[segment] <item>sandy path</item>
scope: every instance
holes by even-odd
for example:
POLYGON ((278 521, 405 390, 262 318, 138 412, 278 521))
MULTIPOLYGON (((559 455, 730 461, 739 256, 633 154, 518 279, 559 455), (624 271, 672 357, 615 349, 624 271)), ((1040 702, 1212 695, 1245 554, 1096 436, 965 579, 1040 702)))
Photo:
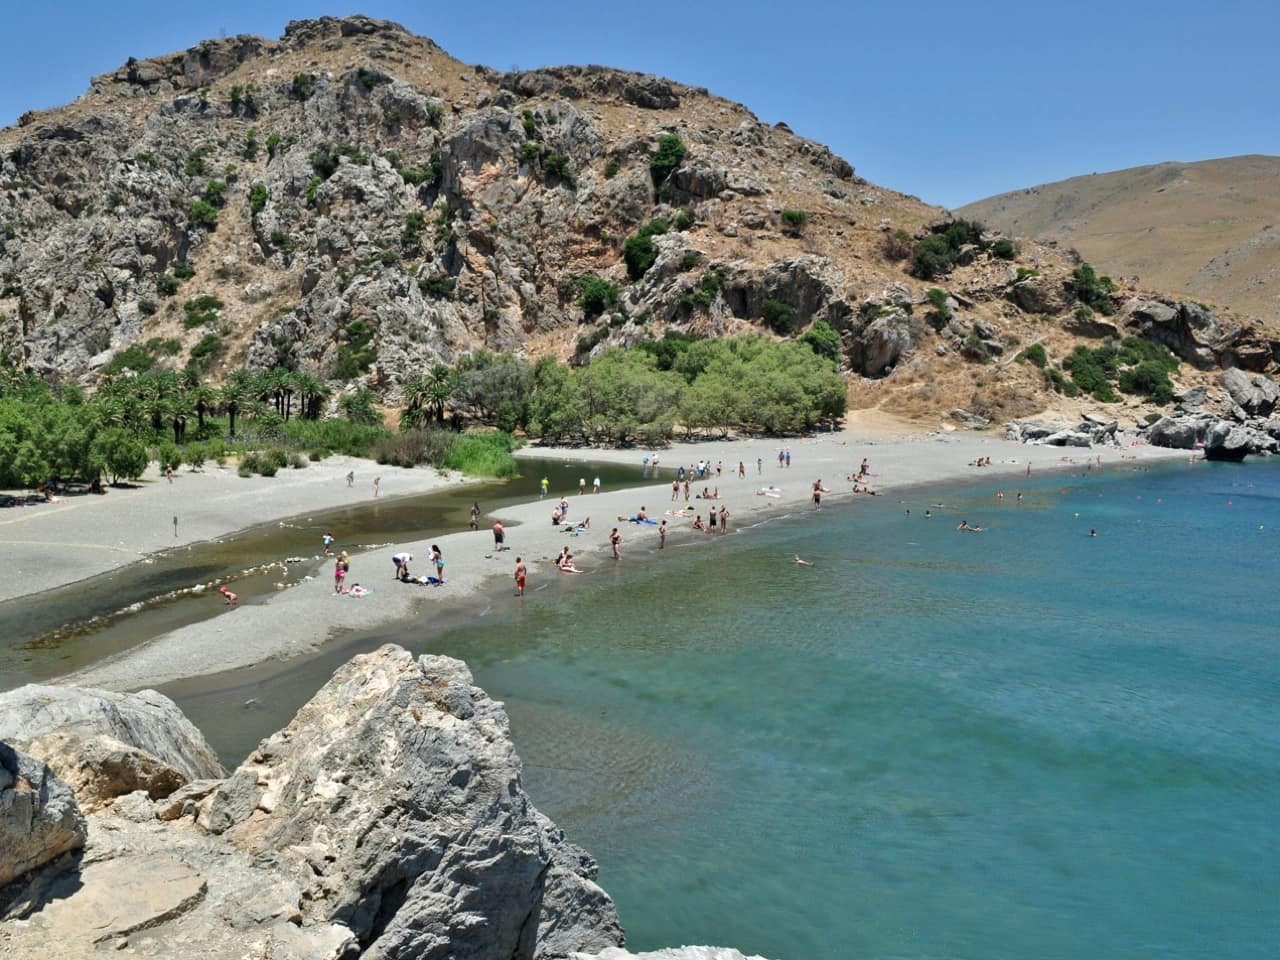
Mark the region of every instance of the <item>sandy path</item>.
MULTIPOLYGON (((337 631, 364 629, 417 616, 430 619, 434 604, 538 603, 536 596, 516 600, 512 575, 517 555, 528 564, 531 589, 540 578, 561 576, 551 560, 566 542, 584 570, 612 563, 643 563, 657 543, 657 527, 616 521, 616 514, 634 514, 642 505, 658 520, 672 504, 670 479, 650 486, 578 496, 576 491, 552 490, 549 498, 515 505, 483 518, 481 530, 446 533, 428 540, 353 556, 347 584, 373 587, 373 594, 359 599, 335 594, 329 565, 314 578, 254 603, 173 632, 68 677, 62 681, 114 689, 137 689, 187 677, 247 666, 272 657, 287 657, 316 649, 337 631), (414 553, 413 573, 426 574, 431 543, 439 544, 446 560, 447 585, 436 588, 395 583, 390 555, 398 549, 414 553), (571 521, 591 516, 590 530, 572 539, 551 525, 550 515, 559 494, 569 498, 571 521), (496 517, 507 526, 507 551, 495 552, 489 527, 496 517), (624 536, 621 561, 611 559, 608 539, 614 525, 624 536)), ((873 484, 883 496, 899 496, 909 487, 933 482, 1008 479, 1011 494, 1031 463, 1033 473, 1079 465, 1101 454, 1103 467, 1125 464, 1122 455, 1144 460, 1185 458, 1186 452, 1147 447, 1090 451, 1016 445, 984 434, 942 433, 923 436, 855 435, 845 432, 791 442, 792 467, 777 466, 777 440, 748 440, 673 445, 659 454, 664 469, 705 459, 725 462, 724 475, 705 484, 717 486, 731 515, 731 529, 771 512, 784 513, 809 504, 813 482, 820 478, 832 492, 823 496, 824 503, 854 499, 847 477, 865 457, 869 458, 873 484), (758 489, 772 483, 782 490, 778 499, 756 495, 758 489), (991 467, 975 468, 968 464, 988 455, 991 467), (739 460, 747 466, 745 479, 736 477, 739 460)), ((642 451, 533 448, 522 451, 524 455, 586 461, 639 462, 642 451)), ((693 530, 687 520, 668 518, 669 542, 708 535, 693 530)), ((287 513, 309 506, 293 503, 287 513)))

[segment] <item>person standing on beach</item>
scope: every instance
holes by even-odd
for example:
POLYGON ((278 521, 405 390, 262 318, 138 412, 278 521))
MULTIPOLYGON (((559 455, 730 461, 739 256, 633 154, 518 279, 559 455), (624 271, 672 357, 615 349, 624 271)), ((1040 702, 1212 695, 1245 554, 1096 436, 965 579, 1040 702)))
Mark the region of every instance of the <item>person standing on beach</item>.
POLYGON ((331 547, 334 541, 334 538, 331 533, 327 532, 322 536, 323 552, 325 556, 329 556, 332 552, 331 547))
POLYGON ((791 459, 792 461, 791 453, 789 449, 785 450, 785 467, 788 468, 791 466, 791 459))
POLYGON ((784 466, 784 450, 780 448, 778 452, 778 465, 780 468, 784 466))
POLYGON ((716 534, 717 513, 713 505, 709 511, 707 524, 708 524, 707 530, 711 534, 716 534))
POLYGON ((671 500, 675 502, 678 498, 680 490, 680 483, 678 479, 673 479, 671 500))
POLYGON ((478 529, 478 523, 481 511, 477 502, 474 502, 470 509, 470 529, 474 531, 478 529))
POLYGON ((659 546, 660 550, 665 548, 665 542, 667 530, 667 522, 665 519, 660 522, 658 530, 659 540, 659 546))
POLYGON ((517 557, 515 562, 514 577, 516 588, 516 596, 523 597, 525 592, 526 578, 527 573, 525 565, 520 557, 517 557))
POLYGON ((612 555, 615 560, 620 559, 620 553, 619 549, 622 538, 617 527, 613 527, 610 537, 612 551, 612 555))
POLYGON ((578 492, 580 496, 585 494, 586 481, 584 477, 580 477, 579 482, 578 488, 578 492))
POLYGON ((544 475, 540 482, 540 499, 547 495, 549 487, 549 478, 544 475))
POLYGON ((171 485, 173 481, 174 469, 171 463, 166 466, 166 477, 171 485))
POLYGON ((342 594, 343 583, 346 573, 341 557, 338 557, 335 563, 335 569, 334 573, 335 583, 335 594, 342 594))
POLYGON ((820 478, 814 482, 812 489, 812 497, 815 509, 815 510, 820 509, 822 486, 822 482, 820 478))
POLYGON ((354 481, 354 471, 349 471, 346 477, 346 481, 348 488, 353 487, 354 481))
POLYGON ((440 585, 445 584, 444 571, 444 562, 441 550, 438 545, 433 544, 431 548, 431 555, 436 571, 436 575, 440 585))
POLYGON ((601 486, 601 481, 598 475, 593 478, 593 494, 599 494, 601 486))
POLYGON ((757 460, 757 467, 758 475, 762 474, 762 458, 758 457, 757 460))
POLYGON ((373 487, 373 494, 376 499, 379 494, 380 476, 375 474, 372 481, 373 487))
POLYGON ((744 463, 740 461, 738 467, 738 475, 740 479, 745 478, 745 467, 744 463))
POLYGON ((500 521, 495 521, 493 527, 494 547, 495 551, 500 552, 505 549, 504 542, 504 531, 503 526, 500 521))
POLYGON ((687 475, 683 485, 684 499, 688 502, 690 498, 690 482, 687 475))
POLYGON ((722 506, 719 511, 720 525, 720 531, 722 535, 727 533, 727 528, 729 513, 726 506, 722 506))

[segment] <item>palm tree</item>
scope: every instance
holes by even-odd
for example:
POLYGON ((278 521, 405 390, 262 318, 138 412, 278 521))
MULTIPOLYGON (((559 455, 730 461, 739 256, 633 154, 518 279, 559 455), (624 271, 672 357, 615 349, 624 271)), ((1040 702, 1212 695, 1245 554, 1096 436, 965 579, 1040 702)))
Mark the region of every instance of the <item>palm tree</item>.
POLYGON ((295 385, 301 400, 300 416, 306 419, 315 420, 319 419, 321 403, 331 394, 330 389, 314 375, 308 372, 302 371, 295 374, 295 385))
POLYGON ((187 392, 198 421, 198 430, 202 432, 205 425, 205 417, 215 411, 219 402, 219 396, 218 391, 204 384, 199 384, 187 392))
POLYGON ((236 434, 236 418, 256 399, 257 391, 251 374, 242 369, 234 372, 222 387, 220 394, 220 406, 227 412, 229 420, 229 437, 234 441, 236 434))
POLYGON ((404 387, 404 397, 406 404, 406 409, 401 421, 402 425, 412 428, 421 427, 427 412, 430 394, 427 377, 419 375, 407 382, 404 387))
POLYGON ((458 384, 457 377, 449 367, 442 363, 436 363, 426 377, 426 392, 425 401, 434 407, 436 422, 443 425, 445 408, 452 398, 458 384))

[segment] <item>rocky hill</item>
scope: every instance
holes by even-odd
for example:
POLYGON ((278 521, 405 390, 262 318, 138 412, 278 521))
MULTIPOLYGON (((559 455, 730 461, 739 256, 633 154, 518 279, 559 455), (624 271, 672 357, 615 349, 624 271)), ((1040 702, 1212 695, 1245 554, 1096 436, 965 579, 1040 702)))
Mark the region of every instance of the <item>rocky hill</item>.
MULTIPOLYGON (((208 41, 181 53, 135 61, 94 79, 86 95, 64 107, 27 115, 0 137, 0 342, 40 375, 94 381, 111 358, 130 345, 150 344, 179 365, 196 356, 215 382, 235 367, 299 369, 344 385, 360 382, 395 403, 402 384, 434 362, 451 363, 479 348, 583 362, 606 348, 665 335, 794 334, 821 320, 837 331, 852 406, 931 420, 961 407, 984 421, 1088 404, 1061 396, 1037 366, 1010 362, 1028 344, 1041 343, 1055 361, 1085 339, 1131 333, 1124 305, 1141 292, 1125 282, 1105 292, 1117 322, 1095 323, 1078 302, 1073 259, 1048 245, 999 246, 993 235, 946 234, 946 212, 858 178, 848 162, 785 127, 763 125, 744 107, 669 80, 592 66, 503 73, 464 64, 394 24, 358 17, 293 22, 279 41, 247 36, 208 41), (944 262, 918 268, 920 243, 955 239, 944 262)), ((1280 339, 1250 319, 1215 312, 1187 326, 1182 303, 1165 299, 1174 319, 1143 334, 1167 343, 1186 361, 1177 385, 1196 386, 1218 365, 1270 371, 1280 356, 1280 339)), ((1149 408, 1136 398, 1124 408, 1136 418, 1149 408)))
POLYGON ((1051 240, 1076 248, 1083 256, 1111 274, 1139 277, 1146 286, 1232 308, 1246 315, 1269 318, 1280 316, 1280 157, 1251 155, 1191 163, 1165 163, 1079 177, 1007 193, 971 203, 957 211, 1008 233, 1051 240))

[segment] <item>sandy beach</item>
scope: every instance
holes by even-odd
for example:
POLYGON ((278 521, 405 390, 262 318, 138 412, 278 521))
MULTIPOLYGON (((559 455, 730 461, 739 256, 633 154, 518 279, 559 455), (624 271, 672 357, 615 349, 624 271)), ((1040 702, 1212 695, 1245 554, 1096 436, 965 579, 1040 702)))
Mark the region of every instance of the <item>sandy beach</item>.
POLYGON ((175 473, 172 484, 153 463, 140 481, 128 487, 108 488, 106 495, 87 494, 56 498, 55 502, 0 509, 0 542, 7 559, 7 576, 0 580, 0 602, 75 582, 143 559, 153 552, 217 538, 263 523, 309 511, 338 507, 374 497, 372 478, 380 476, 379 499, 418 494, 467 481, 458 474, 447 477, 428 467, 409 469, 381 465, 366 459, 333 456, 300 470, 283 469, 274 477, 239 478, 234 468, 209 465, 197 472, 184 467, 175 473), (353 487, 347 487, 347 473, 355 472, 353 487))
MULTIPOLYGON (((690 520, 665 515, 686 502, 671 502, 670 472, 665 480, 646 487, 590 493, 592 477, 586 474, 588 493, 552 489, 546 499, 533 499, 482 517, 480 530, 442 531, 438 537, 353 556, 347 583, 374 589, 365 597, 335 595, 329 562, 298 585, 167 634, 61 679, 73 684, 135 690, 175 680, 307 653, 338 633, 421 617, 429 621, 434 605, 538 603, 531 590, 542 577, 561 577, 552 560, 566 543, 586 574, 606 564, 643 563, 657 551, 658 527, 616 520, 645 506, 650 517, 668 520, 668 543, 709 535, 692 529, 690 520), (442 547, 447 583, 443 588, 396 583, 390 555, 398 549, 414 554, 413 574, 427 574, 431 543, 442 547), (590 529, 572 537, 551 524, 551 513, 560 496, 568 498, 571 522, 590 517, 590 529), (517 555, 528 565, 531 596, 514 598, 513 570, 517 555), (506 526, 506 551, 495 552, 491 526, 498 519, 506 526), (623 536, 621 561, 610 557, 609 535, 615 525, 623 536)), ((813 482, 823 480, 823 504, 870 499, 853 493, 848 478, 867 457, 873 486, 881 497, 902 498, 912 486, 1007 479, 1011 495, 1030 464, 1033 476, 1045 471, 1076 468, 1101 457, 1102 469, 1128 467, 1137 462, 1186 458, 1186 452, 1150 447, 1082 449, 1020 445, 990 435, 955 431, 913 435, 879 431, 850 430, 784 442, 766 438, 673 444, 657 453, 663 470, 704 460, 724 463, 723 476, 695 483, 692 492, 715 486, 730 514, 730 535, 761 516, 810 507, 813 482), (778 466, 778 450, 791 450, 791 467, 778 466), (776 497, 757 494, 768 485, 778 488, 776 497), (971 463, 988 456, 992 465, 977 468, 971 463), (747 475, 739 480, 736 467, 741 460, 747 475)), ((251 524, 372 495, 371 489, 346 490, 347 462, 326 462, 318 468, 269 480, 242 481, 233 474, 228 486, 211 477, 195 482, 153 483, 118 498, 147 521, 142 539, 135 537, 128 513, 102 507, 116 493, 82 509, 80 516, 33 526, 15 548, 23 565, 38 564, 83 541, 106 543, 110 559, 133 558, 172 542, 171 513, 192 517, 191 537, 203 539, 251 524)), ((520 450, 520 456, 590 462, 640 463, 644 450, 533 448, 520 450)), ((382 471, 382 494, 419 492, 451 482, 428 470, 382 471)), ((43 575, 46 587, 71 579, 71 570, 93 573, 110 566, 97 550, 76 569, 60 564, 43 575)), ((368 489, 370 464, 360 462, 356 475, 368 489)), ((705 501, 694 499, 691 506, 705 517, 705 501)), ((538 478, 528 475, 519 482, 533 487, 538 478)))

